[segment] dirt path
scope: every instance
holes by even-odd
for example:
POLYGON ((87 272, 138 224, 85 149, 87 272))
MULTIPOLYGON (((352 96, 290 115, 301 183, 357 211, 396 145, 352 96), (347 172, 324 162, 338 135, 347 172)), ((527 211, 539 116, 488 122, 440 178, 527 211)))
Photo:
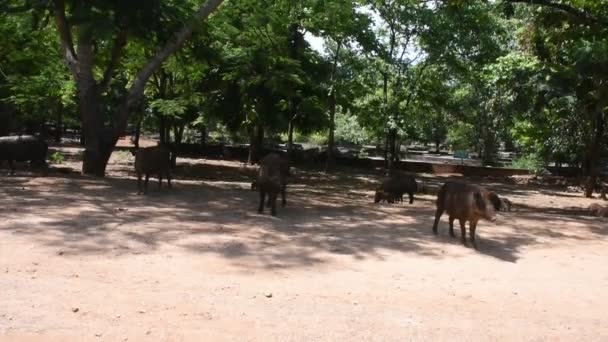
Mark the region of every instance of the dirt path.
POLYGON ((446 218, 442 220, 438 238, 431 233, 434 209, 431 195, 422 196, 412 205, 375 205, 371 203, 372 175, 352 174, 328 178, 315 173, 296 172, 297 182, 290 187, 288 208, 278 208, 278 218, 255 214, 257 194, 248 191, 249 171, 235 163, 182 161, 174 190, 153 190, 148 197, 136 196, 134 179, 128 178, 129 160, 120 154, 113 162, 110 179, 102 180, 70 175, 0 177, 0 196, 6 199, 0 210, 0 340, 77 341, 218 341, 318 341, 491 340, 608 341, 608 262, 608 220, 571 215, 570 207, 586 207, 590 201, 549 189, 503 184, 488 184, 511 197, 521 210, 503 214, 496 226, 483 221, 478 228, 480 252, 464 247, 448 236, 446 218))

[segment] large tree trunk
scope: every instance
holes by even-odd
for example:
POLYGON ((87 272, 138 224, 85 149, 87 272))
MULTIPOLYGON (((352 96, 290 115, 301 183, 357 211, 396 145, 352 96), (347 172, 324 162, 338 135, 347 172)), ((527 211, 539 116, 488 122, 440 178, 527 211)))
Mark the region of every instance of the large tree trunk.
POLYGON ((261 124, 255 124, 250 131, 250 143, 249 150, 248 163, 252 165, 258 163, 261 157, 263 146, 264 130, 261 124))
POLYGON ((82 173, 102 177, 104 176, 107 164, 118 138, 118 136, 110 129, 105 127, 100 114, 98 111, 99 107, 97 97, 93 88, 81 87, 79 100, 82 125, 81 135, 84 140, 84 148, 82 173))
MULTIPOLYGON (((111 59, 105 69, 103 78, 98 85, 93 76, 94 59, 93 52, 93 29, 92 24, 81 24, 78 28, 78 48, 75 52, 72 34, 72 28, 66 17, 66 9, 65 0, 53 0, 53 13, 60 39, 65 60, 75 80, 79 95, 79 104, 81 115, 83 136, 85 148, 83 164, 83 173, 98 176, 104 176, 107 163, 119 136, 123 134, 126 128, 129 116, 137 107, 142 96, 146 84, 150 77, 162 64, 173 53, 190 37, 194 29, 205 19, 221 4, 224 0, 209 0, 200 6, 197 11, 183 26, 145 65, 135 77, 122 103, 115 113, 111 127, 106 128, 97 98, 110 83, 112 74, 119 62, 122 51, 127 42, 127 35, 122 29, 117 35, 112 53, 111 59)), ((81 9, 85 13, 91 10, 90 4, 85 3, 81 9)))
POLYGON ((596 103, 594 108, 592 109, 595 115, 594 120, 594 131, 591 139, 585 149, 585 162, 587 170, 587 181, 585 185, 585 197, 589 198, 593 196, 593 191, 597 185, 600 169, 599 160, 601 156, 603 141, 606 131, 606 120, 604 112, 605 101, 604 97, 608 95, 606 93, 608 89, 602 89, 600 98, 601 100, 596 103))
POLYGON ((55 136, 54 139, 56 143, 60 143, 62 138, 63 126, 63 104, 59 101, 57 105, 56 112, 55 132, 55 136))
POLYGON ((586 181, 584 194, 586 198, 591 198, 596 187, 600 171, 599 166, 599 161, 601 154, 602 140, 604 139, 605 131, 605 120, 602 106, 598 104, 595 110, 595 120, 594 127, 595 131, 591 140, 586 147, 585 156, 585 161, 587 181, 586 181))

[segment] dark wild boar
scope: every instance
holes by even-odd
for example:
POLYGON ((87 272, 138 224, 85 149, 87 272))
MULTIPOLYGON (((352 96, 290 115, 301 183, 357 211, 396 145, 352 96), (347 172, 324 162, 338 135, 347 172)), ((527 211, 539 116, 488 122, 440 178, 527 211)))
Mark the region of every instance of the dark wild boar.
POLYGON ((16 161, 21 162, 30 161, 30 168, 33 166, 38 166, 46 168, 46 158, 48 150, 48 146, 46 142, 34 136, 28 135, 21 136, 12 136, 0 137, 0 161, 7 160, 10 168, 10 174, 13 175, 15 170, 14 163, 16 161))
POLYGON ((285 207, 286 203, 286 188, 287 178, 289 175, 289 165, 287 160, 275 153, 270 153, 260 160, 260 167, 259 167, 257 180, 252 183, 252 188, 258 188, 260 199, 258 213, 263 213, 264 207, 264 202, 267 195, 268 197, 268 201, 267 206, 271 207, 271 215, 276 216, 276 200, 279 193, 281 193, 282 199, 282 206, 285 207))
POLYGON ((608 217, 608 208, 596 203, 592 204, 588 207, 588 213, 590 216, 603 217, 608 217))
POLYGON ((469 220, 470 238, 473 248, 477 249, 475 237, 475 232, 478 221, 482 218, 492 222, 496 222, 496 211, 500 209, 501 203, 499 197, 493 193, 480 186, 454 181, 448 181, 439 190, 436 204, 437 208, 433 228, 433 233, 437 235, 437 228, 440 218, 445 211, 449 216, 449 232, 452 237, 455 237, 453 226, 454 219, 458 219, 460 223, 462 244, 467 245, 465 223, 469 220))
POLYGON ((393 172, 383 179, 380 186, 376 189, 375 203, 378 203, 382 198, 382 192, 393 195, 395 200, 403 202, 403 194, 406 193, 409 195, 409 202, 411 205, 414 201, 414 195, 417 191, 417 183, 413 175, 400 172, 393 172))
POLYGON ((596 203, 594 203, 590 205, 587 210, 589 215, 592 216, 597 216, 599 212, 604 207, 596 203))
POLYGON ((393 203, 397 200, 395 195, 387 192, 381 191, 383 190, 379 187, 376 191, 374 201, 376 203, 385 202, 389 203, 393 203))
POLYGON ((499 211, 509 212, 511 211, 513 206, 511 201, 509 199, 502 197, 500 197, 499 200, 500 200, 500 204, 499 211))
POLYGON ((140 148, 136 150, 132 150, 132 154, 135 155, 135 161, 134 165, 136 174, 138 179, 138 193, 146 194, 150 175, 157 175, 159 182, 159 189, 161 188, 163 176, 167 178, 168 185, 171 189, 171 176, 170 172, 171 166, 171 154, 170 149, 164 146, 154 146, 152 147, 140 148), (144 189, 142 193, 141 181, 144 174, 145 177, 144 189))

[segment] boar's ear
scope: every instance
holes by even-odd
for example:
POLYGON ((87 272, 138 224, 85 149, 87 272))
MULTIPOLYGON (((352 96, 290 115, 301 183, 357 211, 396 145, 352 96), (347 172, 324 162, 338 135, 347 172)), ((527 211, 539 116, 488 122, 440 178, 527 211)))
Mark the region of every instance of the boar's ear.
POLYGON ((498 195, 497 196, 494 192, 490 192, 489 194, 488 192, 488 197, 493 205, 496 211, 499 211, 502 205, 501 201, 498 195))
POLYGON ((475 204, 479 209, 484 210, 485 210, 485 201, 481 193, 482 192, 475 192, 474 194, 475 204))

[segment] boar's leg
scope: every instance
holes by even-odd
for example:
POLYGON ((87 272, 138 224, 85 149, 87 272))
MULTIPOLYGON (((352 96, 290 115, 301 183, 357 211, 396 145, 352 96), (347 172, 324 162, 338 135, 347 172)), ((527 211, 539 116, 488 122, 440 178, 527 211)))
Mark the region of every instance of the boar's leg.
POLYGON ((409 204, 413 204, 414 200, 414 196, 413 192, 408 192, 409 198, 409 204))
POLYGON ((271 204, 272 198, 273 197, 269 194, 267 199, 266 208, 271 208, 272 202, 271 204))
POLYGON ((11 159, 9 159, 8 162, 10 170, 10 175, 14 175, 15 170, 14 161, 11 159))
POLYGON ((141 194, 142 192, 142 183, 141 185, 142 179, 142 174, 138 173, 137 176, 137 182, 138 190, 138 194, 141 194))
POLYGON ((461 238, 462 242, 465 246, 469 246, 468 245, 466 241, 466 226, 465 228, 466 220, 461 218, 459 219, 461 231, 461 238))
POLYGON ((170 188, 172 188, 171 180, 171 176, 170 171, 167 171, 166 176, 169 189, 170 188))
POLYGON ((269 201, 271 201, 271 214, 272 216, 276 216, 276 202, 278 195, 279 194, 275 192, 270 194, 269 195, 269 201))
POLYGON ((161 189, 162 187, 162 181, 163 177, 162 173, 159 173, 158 176, 159 183, 158 184, 158 188, 161 189))
POLYGON ((453 216, 449 216, 449 233, 451 237, 455 238, 454 227, 454 222, 455 218, 453 216))
POLYGON ((471 221, 470 222, 470 239, 472 244, 475 249, 478 249, 476 242, 475 235, 477 220, 473 220, 471 221))
POLYGON ((263 213, 264 208, 265 196, 266 195, 264 191, 260 190, 259 194, 260 198, 259 208, 258 209, 258 213, 263 213))
POLYGON ((436 236, 437 234, 437 228, 440 218, 442 215, 444 210, 443 207, 438 207, 435 216, 435 218, 433 226, 433 232, 436 236))
POLYGON ((286 185, 283 185, 281 190, 282 202, 282 207, 285 207, 286 205, 286 185))
POLYGON ((145 174, 144 189, 143 193, 146 194, 147 194, 147 191, 149 179, 149 174, 145 174))

